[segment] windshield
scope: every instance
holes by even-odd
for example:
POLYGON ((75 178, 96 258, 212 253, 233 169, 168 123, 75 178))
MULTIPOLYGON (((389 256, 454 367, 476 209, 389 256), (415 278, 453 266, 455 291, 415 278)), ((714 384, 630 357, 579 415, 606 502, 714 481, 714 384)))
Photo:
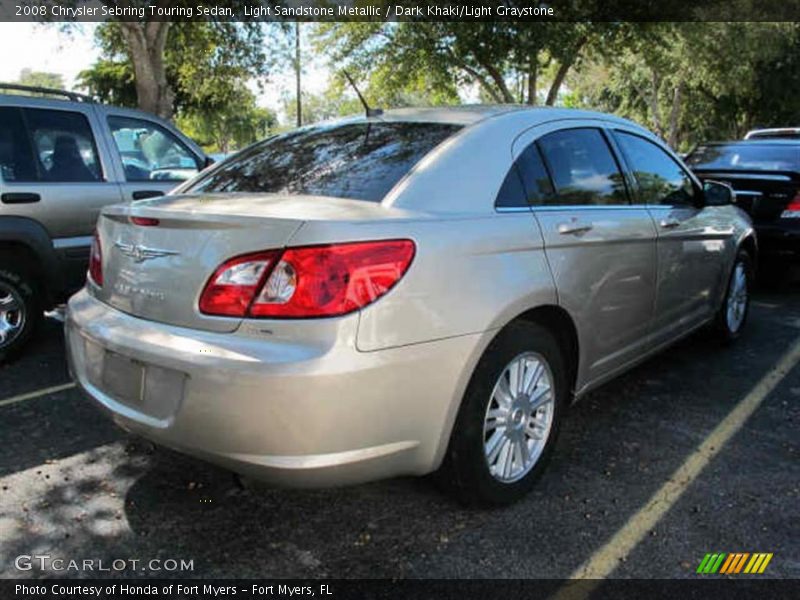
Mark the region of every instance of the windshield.
POLYGON ((191 193, 212 192, 255 192, 297 195, 304 194, 336 197, 378 202, 430 151, 462 127, 458 125, 434 123, 398 122, 394 123, 352 123, 343 125, 321 126, 296 131, 269 139, 243 151, 229 162, 201 178, 186 191, 191 193))
POLYGON ((701 146, 691 153, 686 160, 687 164, 694 168, 709 169, 736 170, 800 171, 800 145, 728 144, 730 145, 717 145, 701 146))

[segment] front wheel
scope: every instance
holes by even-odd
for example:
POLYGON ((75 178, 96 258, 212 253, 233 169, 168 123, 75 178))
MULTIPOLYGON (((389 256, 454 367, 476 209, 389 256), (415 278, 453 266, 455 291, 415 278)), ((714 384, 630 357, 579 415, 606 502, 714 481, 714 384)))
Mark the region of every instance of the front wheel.
POLYGON ((527 494, 543 471, 553 449, 568 395, 568 387, 564 360, 559 344, 551 332, 537 324, 520 322, 510 325, 495 338, 479 362, 463 399, 440 475, 459 498, 470 504, 499 505, 512 503, 527 494))
POLYGON ((729 280, 725 297, 716 317, 716 328, 721 338, 726 342, 731 342, 738 338, 745 325, 749 311, 750 295, 753 279, 753 265, 751 257, 747 252, 740 250, 737 255, 729 280))

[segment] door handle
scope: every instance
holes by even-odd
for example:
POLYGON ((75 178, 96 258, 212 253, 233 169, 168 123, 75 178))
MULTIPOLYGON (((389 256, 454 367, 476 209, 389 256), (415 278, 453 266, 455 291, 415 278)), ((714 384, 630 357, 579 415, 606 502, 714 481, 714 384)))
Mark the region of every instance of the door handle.
POLYGON ((680 226, 680 221, 676 219, 672 218, 667 218, 660 221, 660 226, 665 229, 672 229, 680 226))
POLYGON ((15 204, 36 203, 40 201, 41 199, 40 195, 36 193, 5 193, 0 196, 0 201, 5 204, 15 204))
POLYGON ((132 200, 140 200, 162 196, 164 195, 164 192, 157 190, 139 190, 132 192, 132 200))
POLYGON ((558 225, 558 233, 563 235, 574 234, 580 234, 585 233, 593 229, 593 225, 592 224, 576 222, 571 222, 567 223, 562 223, 558 225))

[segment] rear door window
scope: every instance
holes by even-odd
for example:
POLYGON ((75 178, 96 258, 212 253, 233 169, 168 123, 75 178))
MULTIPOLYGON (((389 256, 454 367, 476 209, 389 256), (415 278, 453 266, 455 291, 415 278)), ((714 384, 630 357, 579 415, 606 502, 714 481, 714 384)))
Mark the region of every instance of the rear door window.
POLYGON ((103 179, 95 141, 87 118, 81 113, 69 111, 33 109, 23 109, 41 180, 52 182, 97 182, 103 179))
POLYGON ((315 127, 296 131, 269 139, 243 151, 198 181, 187 192, 258 192, 294 195, 304 194, 344 198, 378 202, 429 152, 460 129, 459 125, 434 123, 397 122, 393 123, 352 123, 341 125, 315 127))
POLYGON ((8 182, 96 182, 104 180, 94 138, 89 122, 83 114, 70 111, 1 107, 0 112, 0 167, 3 179, 8 182))
POLYGON ((541 150, 555 187, 555 194, 544 198, 545 204, 558 205, 623 205, 629 203, 625 181, 620 169, 602 132, 595 128, 577 128, 553 132, 540 138, 537 143, 541 150))

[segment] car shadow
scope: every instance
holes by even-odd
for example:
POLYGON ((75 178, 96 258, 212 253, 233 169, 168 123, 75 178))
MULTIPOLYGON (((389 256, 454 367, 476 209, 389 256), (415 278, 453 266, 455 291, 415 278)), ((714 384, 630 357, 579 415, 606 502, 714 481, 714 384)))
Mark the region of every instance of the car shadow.
POLYGON ((531 495, 513 506, 490 510, 467 509, 439 491, 428 479, 403 478, 346 488, 318 490, 280 490, 249 482, 240 487, 230 472, 138 440, 96 447, 90 461, 66 481, 52 482, 40 499, 47 506, 4 540, 2 552, 7 558, 41 549, 79 557, 167 557, 194 561, 192 572, 158 572, 157 576, 246 577, 366 577, 565 577, 612 536, 640 508, 735 405, 800 337, 800 286, 793 282, 777 294, 757 292, 747 331, 739 343, 725 347, 705 332, 697 333, 585 397, 569 411, 553 460, 531 495))

